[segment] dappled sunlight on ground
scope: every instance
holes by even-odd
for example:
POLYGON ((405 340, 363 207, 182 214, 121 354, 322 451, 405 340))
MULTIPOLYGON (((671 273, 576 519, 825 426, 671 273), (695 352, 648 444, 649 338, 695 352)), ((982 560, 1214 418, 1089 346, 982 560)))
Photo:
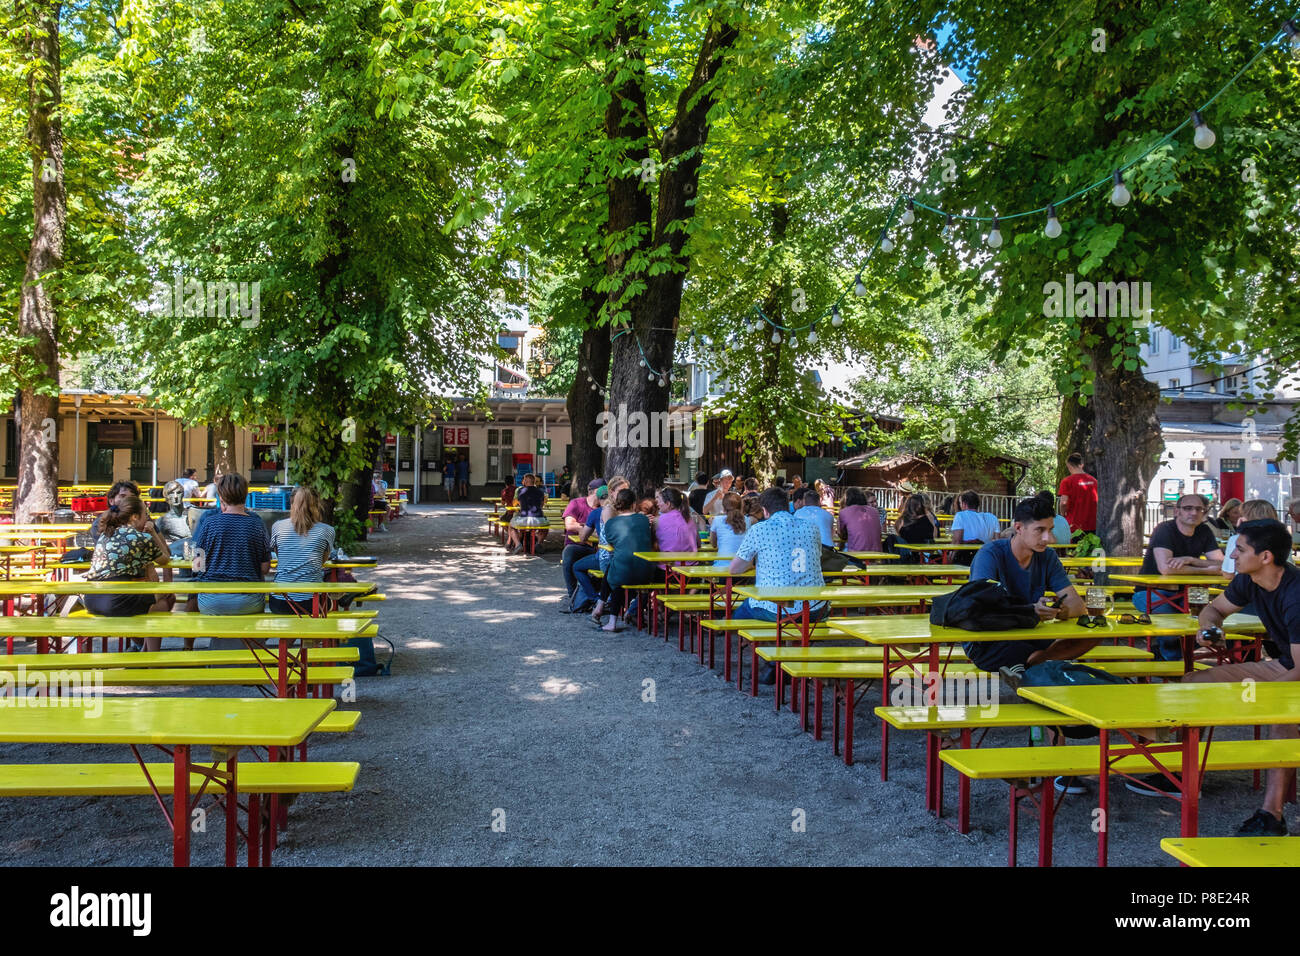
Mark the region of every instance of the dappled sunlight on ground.
POLYGON ((550 676, 538 685, 545 694, 525 694, 524 699, 539 702, 561 697, 577 695, 582 692, 583 686, 577 682, 563 677, 550 676))
POLYGON ((403 649, 442 649, 445 645, 439 642, 428 640, 422 640, 418 639, 405 642, 401 645, 403 649))
POLYGON ((531 654, 523 656, 523 663, 530 665, 536 665, 550 662, 562 658, 566 656, 559 651, 546 649, 540 649, 531 654))

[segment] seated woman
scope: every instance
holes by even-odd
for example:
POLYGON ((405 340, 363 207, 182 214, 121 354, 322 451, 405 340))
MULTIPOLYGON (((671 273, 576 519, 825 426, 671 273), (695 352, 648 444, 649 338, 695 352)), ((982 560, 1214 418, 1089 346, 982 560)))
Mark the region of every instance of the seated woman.
POLYGON ((636 510, 637 498, 630 488, 623 488, 615 496, 613 506, 615 514, 606 522, 602 534, 613 549, 603 583, 602 595, 591 615, 596 627, 608 632, 617 632, 624 629, 619 622, 620 613, 623 609, 626 585, 648 583, 654 574, 654 565, 635 556, 635 551, 647 551, 653 548, 653 534, 648 517, 636 510), (611 611, 608 623, 601 627, 601 619, 606 610, 611 611))
POLYGON ((900 563, 918 563, 917 553, 907 550, 896 550, 892 545, 897 543, 914 544, 929 544, 938 536, 938 524, 923 495, 913 493, 906 501, 895 523, 895 530, 886 546, 886 550, 900 553, 900 563))
POLYGON ((523 537, 518 529, 525 528, 538 529, 540 533, 535 541, 534 551, 539 551, 548 533, 549 523, 544 513, 546 496, 543 488, 539 487, 536 475, 528 474, 522 477, 522 486, 517 496, 518 508, 509 525, 507 555, 523 551, 523 537))
MULTIPOLYGON (((195 578, 200 581, 217 582, 261 582, 269 570, 271 550, 269 536, 261 518, 247 512, 245 505, 249 485, 240 474, 224 474, 217 483, 220 506, 218 511, 204 518, 196 528, 193 540, 195 578)), ((197 602, 200 613, 218 615, 261 613, 264 608, 266 595, 259 593, 233 593, 227 594, 199 593, 197 602)), ((212 639, 211 649, 244 647, 242 641, 212 639)))
POLYGON ((881 548, 881 519, 878 510, 869 502, 866 494, 862 488, 850 487, 845 491, 844 502, 838 517, 839 538, 845 541, 845 550, 853 552, 879 552, 881 548))
MULTIPOLYGON (((270 535, 271 550, 277 554, 276 582, 302 582, 319 583, 323 581, 323 565, 334 546, 336 529, 322 521, 323 510, 319 496, 313 488, 303 486, 295 490, 290 507, 290 517, 272 524, 270 535)), ((268 603, 271 614, 311 614, 312 591, 270 595, 268 603)))
POLYGON ((710 544, 722 558, 714 561, 714 568, 728 566, 746 532, 755 522, 754 518, 744 513, 744 499, 736 492, 727 492, 723 498, 723 514, 714 516, 710 524, 710 544))
MULTIPOLYGON (((699 536, 685 496, 675 489, 665 487, 659 491, 657 501, 659 513, 654 522, 655 550, 668 552, 696 552, 699 548, 699 536)), ((662 570, 667 565, 659 565, 662 570)))
MULTIPOLYGON (((169 564, 169 552, 165 542, 150 520, 145 504, 137 495, 118 497, 105 514, 101 529, 85 579, 89 581, 159 581, 157 567, 169 564)), ((91 614, 102 616, 129 616, 171 609, 175 598, 162 594, 108 594, 90 593, 82 595, 82 602, 91 614)), ((160 650, 161 637, 144 638, 147 651, 160 650)))
POLYGON ((97 542, 103 531, 104 523, 114 507, 120 504, 128 496, 139 497, 139 488, 134 481, 115 481, 106 497, 108 509, 100 514, 93 523, 90 532, 92 543, 97 542))

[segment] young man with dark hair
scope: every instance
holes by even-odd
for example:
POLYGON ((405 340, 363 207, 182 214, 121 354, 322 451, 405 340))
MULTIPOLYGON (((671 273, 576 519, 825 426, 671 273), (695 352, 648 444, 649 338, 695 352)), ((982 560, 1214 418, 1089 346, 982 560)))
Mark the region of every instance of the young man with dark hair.
POLYGON ((1059 507, 1064 514, 1072 531, 1081 531, 1095 533, 1097 525, 1098 485, 1096 478, 1086 473, 1083 468, 1084 457, 1076 451, 1067 458, 1067 469, 1069 473, 1061 482, 1058 489, 1059 507))
MULTIPOLYGON (((731 575, 740 575, 756 567, 755 587, 819 587, 824 585, 820 562, 821 542, 819 533, 813 524, 798 520, 788 510, 788 500, 784 490, 772 488, 763 492, 758 499, 765 518, 750 527, 738 546, 729 567, 731 575)), ((733 610, 732 618, 777 621, 777 607, 773 602, 748 599, 733 610)), ((825 601, 810 602, 809 619, 820 622, 826 615, 830 607, 825 601)), ((770 684, 775 683, 775 668, 769 663, 760 670, 759 683, 770 684)))
POLYGON ((753 477, 748 477, 744 483, 744 491, 741 498, 755 498, 759 496, 759 484, 757 478, 753 477))
MULTIPOLYGON (((1177 501, 1174 519, 1162 522, 1153 529, 1140 571, 1142 575, 1203 574, 1207 576, 1207 586, 1211 583, 1210 578, 1219 576, 1224 555, 1211 529, 1204 521, 1207 510, 1206 499, 1199 494, 1184 494, 1177 501)), ((1150 591, 1164 598, 1172 598, 1178 592, 1169 590, 1137 588, 1132 602, 1141 611, 1152 613, 1176 613, 1178 609, 1166 603, 1155 609, 1149 608, 1152 601, 1150 591)), ((1163 660, 1182 660, 1181 640, 1176 636, 1159 638, 1157 642, 1158 654, 1163 660)))
MULTIPOLYGON (((1201 612, 1199 644, 1210 645, 1222 641, 1224 618, 1252 603, 1265 627, 1269 659, 1220 666, 1186 675, 1182 683, 1244 683, 1248 681, 1300 681, 1300 573, 1289 561, 1293 537, 1281 522, 1267 519, 1247 521, 1237 527, 1238 537, 1233 556, 1237 572, 1224 592, 1201 612)), ((1288 832, 1282 810, 1288 781, 1294 771, 1288 768, 1269 769, 1262 807, 1237 830, 1242 836, 1285 836, 1288 832)), ((1270 737, 1277 739, 1296 739, 1296 725, 1270 726, 1270 737)))
MULTIPOLYGON (((978 494, 972 490, 967 490, 955 497, 957 511, 953 517, 950 532, 953 544, 984 544, 997 539, 1000 524, 996 516, 979 510, 980 500, 978 494)), ((969 551, 956 551, 954 558, 955 563, 970 565, 973 559, 973 553, 969 551)))
MULTIPOLYGON (((1018 502, 1013 513, 1012 537, 987 543, 977 553, 971 567, 970 580, 993 579, 1002 582, 1014 601, 1034 605, 1040 621, 1077 618, 1086 612, 1084 603, 1073 586, 1059 558, 1048 546, 1051 538, 1054 512, 1042 499, 1035 496, 1018 502), (1049 590, 1055 591, 1060 607, 1050 605, 1044 595, 1049 590)), ((1097 644, 1100 637, 1058 640, 974 641, 963 644, 970 661, 984 671, 999 671, 1013 686, 1017 686, 1025 667, 1049 660, 1073 660, 1097 644)))

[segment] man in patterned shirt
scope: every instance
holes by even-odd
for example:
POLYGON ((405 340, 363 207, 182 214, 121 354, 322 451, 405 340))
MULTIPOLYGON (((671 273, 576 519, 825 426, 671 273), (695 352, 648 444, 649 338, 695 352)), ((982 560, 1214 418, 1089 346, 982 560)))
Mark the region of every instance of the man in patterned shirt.
MULTIPOLYGON (((763 492, 759 500, 765 519, 749 528, 737 549, 729 568, 731 575, 741 574, 756 566, 755 587, 819 587, 825 585, 821 570, 821 538, 817 527, 811 523, 797 520, 789 510, 789 499, 784 489, 772 488, 763 492)), ((777 621, 777 606, 772 602, 747 599, 733 611, 733 617, 777 621)), ((820 621, 827 615, 828 605, 823 600, 809 605, 809 620, 820 621)), ((775 683, 775 667, 767 662, 760 672, 760 683, 771 684, 775 683)))

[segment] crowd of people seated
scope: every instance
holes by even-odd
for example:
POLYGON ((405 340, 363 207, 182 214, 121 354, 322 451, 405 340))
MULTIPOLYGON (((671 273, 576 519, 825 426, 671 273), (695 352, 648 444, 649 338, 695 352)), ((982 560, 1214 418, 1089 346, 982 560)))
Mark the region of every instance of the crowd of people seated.
MULTIPOLYGON (((335 548, 335 529, 323 520, 321 496, 311 487, 298 487, 293 492, 287 517, 270 524, 247 509, 248 481, 237 473, 218 473, 209 487, 216 506, 185 508, 185 499, 199 497, 193 469, 165 485, 166 512, 153 517, 135 482, 119 480, 110 489, 107 509, 94 519, 90 533, 94 550, 86 554, 68 554, 65 559, 89 558, 90 566, 84 577, 88 581, 161 581, 177 558, 191 558, 190 579, 209 582, 263 582, 269 572, 273 554, 278 564, 273 581, 301 586, 281 593, 198 593, 185 602, 184 610, 213 615, 260 613, 294 614, 310 613, 313 594, 310 585, 324 580, 324 565, 335 548)), ((174 610, 175 594, 122 595, 87 593, 80 600, 90 614, 116 617, 174 610)), ((159 650, 161 638, 135 642, 133 649, 159 650)), ((243 647, 242 641, 233 640, 209 645, 243 647)), ((193 639, 186 639, 186 650, 193 647, 193 639)))

